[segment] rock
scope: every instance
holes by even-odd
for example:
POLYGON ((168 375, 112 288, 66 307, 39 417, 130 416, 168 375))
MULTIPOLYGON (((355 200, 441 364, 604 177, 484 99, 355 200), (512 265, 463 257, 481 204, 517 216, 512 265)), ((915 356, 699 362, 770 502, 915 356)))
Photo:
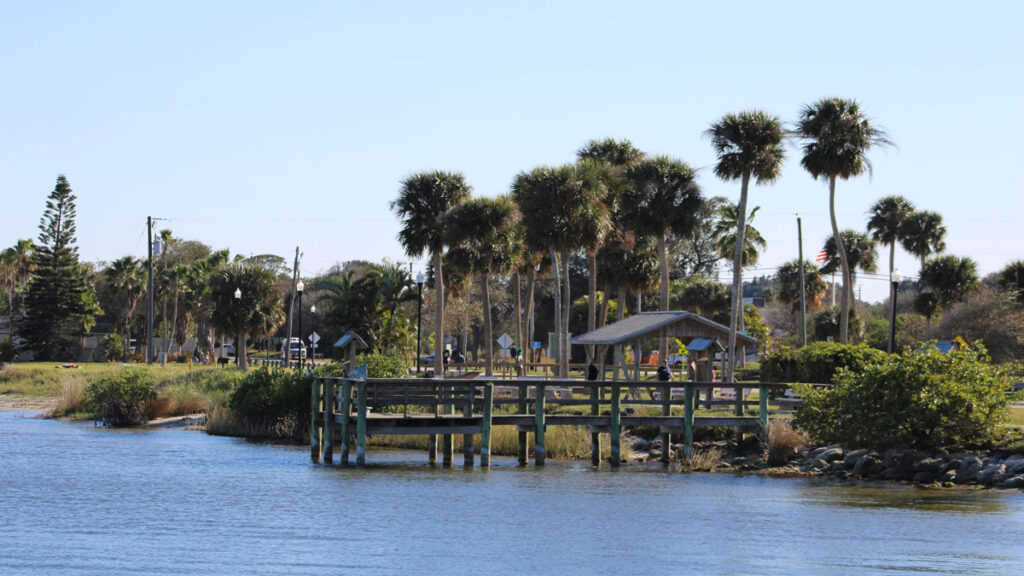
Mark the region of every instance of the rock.
POLYGON ((858 476, 868 476, 874 474, 877 470, 881 463, 881 460, 875 455, 870 454, 859 457, 851 470, 851 474, 858 476))
POLYGON ((925 458, 927 459, 920 460, 913 463, 912 468, 913 472, 923 472, 938 473, 941 467, 946 462, 940 458, 925 458))
POLYGON ((815 459, 810 459, 800 466, 800 470, 803 472, 816 473, 821 472, 829 467, 829 463, 822 459, 819 458, 815 459))
POLYGON ((936 476, 936 471, 919 471, 912 476, 912 481, 916 483, 923 483, 925 484, 930 483, 935 480, 936 476))
POLYGON ((939 469, 940 476, 948 471, 955 471, 959 469, 962 463, 962 459, 956 458, 958 459, 947 459, 939 469))
POLYGON ((844 464, 848 467, 853 467, 861 457, 871 453, 871 451, 867 449, 861 449, 852 451, 846 453, 843 460, 844 464))
POLYGON ((1012 472, 1015 474, 1020 474, 1024 473, 1024 459, 1015 460, 1010 463, 1003 463, 1007 466, 1007 470, 1012 472))
POLYGON ((953 482, 957 479, 957 474, 956 470, 952 469, 947 469, 939 474, 936 480, 944 484, 953 482))
POLYGON ((993 463, 982 469, 982 471, 977 474, 977 482, 984 484, 993 484, 997 476, 1005 472, 1005 466, 1001 464, 997 464, 993 463))
POLYGON ((1009 488, 1024 489, 1024 474, 1019 474, 1012 477, 1001 482, 998 486, 1002 488, 1009 488))
POLYGON ((651 445, 647 440, 641 437, 632 437, 631 440, 630 446, 632 450, 641 451, 646 451, 651 445))
POLYGON ((844 456, 844 450, 840 447, 834 447, 832 448, 828 448, 822 452, 816 457, 819 459, 827 461, 825 462, 830 462, 838 460, 842 460, 844 456))
POLYGON ((958 470, 957 475, 958 481, 962 483, 969 483, 975 481, 979 473, 982 469, 983 464, 981 458, 975 455, 971 455, 964 458, 958 470))

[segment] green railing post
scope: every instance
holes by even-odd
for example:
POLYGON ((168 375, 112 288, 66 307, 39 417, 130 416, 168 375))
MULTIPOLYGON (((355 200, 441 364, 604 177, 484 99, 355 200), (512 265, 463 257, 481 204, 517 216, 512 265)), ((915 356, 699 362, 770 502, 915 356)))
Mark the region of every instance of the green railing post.
POLYGON ((544 465, 546 457, 545 442, 545 413, 546 387, 544 383, 538 383, 535 388, 535 465, 544 465))
MULTIPOLYGON (((518 432, 518 462, 520 466, 526 466, 528 458, 528 433, 520 429, 518 432)), ((524 415, 528 415, 527 385, 521 382, 518 386, 518 397, 519 401, 518 408, 518 413, 524 415)))
POLYGON ((692 383, 685 383, 684 408, 684 426, 685 444, 688 449, 692 449, 694 436, 694 398, 695 388, 692 383))
POLYGON ((327 464, 333 464, 334 437, 335 421, 335 384, 334 380, 328 379, 320 379, 323 384, 324 399, 323 404, 323 462, 327 464))
POLYGON ((610 465, 617 468, 620 464, 621 458, 621 409, 620 405, 621 399, 621 386, 614 383, 611 387, 610 431, 610 465))
POLYGON ((318 426, 319 422, 320 403, 321 399, 320 391, 321 381, 318 379, 314 379, 311 386, 311 409, 310 432, 310 439, 311 459, 313 463, 320 463, 321 453, 321 444, 319 434, 320 431, 318 426))
POLYGON ((352 403, 351 400, 352 386, 351 381, 346 379, 342 384, 341 413, 342 417, 341 430, 341 465, 348 465, 350 462, 350 452, 351 432, 349 424, 352 403))
MULTIPOLYGON (((601 448, 599 432, 594 431, 592 426, 591 438, 592 466, 599 466, 600 462, 600 456, 601 448)), ((591 415, 595 416, 599 414, 599 386, 593 384, 590 389, 591 411, 591 415)))
MULTIPOLYGON (((464 467, 472 467, 474 463, 474 434, 463 434, 464 467)), ((475 393, 475 387, 469 384, 466 388, 466 402, 463 409, 463 414, 468 418, 473 416, 473 404, 475 393)))
POLYGON ((764 441, 768 442, 768 421, 769 415, 768 410, 769 386, 765 383, 761 383, 759 386, 759 419, 761 431, 764 441))
POLYGON ((484 385, 483 392, 482 420, 481 429, 480 463, 482 468, 488 468, 490 464, 491 429, 493 406, 493 392, 494 386, 493 382, 488 382, 484 385))
POLYGON ((366 442, 367 412, 366 381, 359 381, 356 383, 357 389, 357 442, 356 461, 357 465, 364 465, 366 458, 366 442))

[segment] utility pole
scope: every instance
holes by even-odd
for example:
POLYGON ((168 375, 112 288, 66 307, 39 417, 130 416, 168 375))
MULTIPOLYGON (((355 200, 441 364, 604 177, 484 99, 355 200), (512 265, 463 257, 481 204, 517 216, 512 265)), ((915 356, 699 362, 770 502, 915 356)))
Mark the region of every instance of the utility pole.
POLYGON ((148 250, 147 271, 148 269, 147 306, 147 330, 146 363, 151 365, 154 360, 154 348, 153 344, 154 332, 154 288, 153 265, 153 244, 152 229, 153 217, 147 217, 148 250))
POLYGON ((801 347, 807 346, 806 325, 805 279, 804 260, 802 245, 802 229, 801 218, 797 215, 798 235, 798 247, 799 269, 800 278, 799 282, 800 290, 800 321, 801 347))
POLYGON ((287 325, 286 342, 283 353, 284 357, 284 363, 285 367, 290 367, 290 340, 292 336, 292 330, 294 303, 299 271, 300 249, 296 246, 293 270, 293 277, 287 313, 287 325))

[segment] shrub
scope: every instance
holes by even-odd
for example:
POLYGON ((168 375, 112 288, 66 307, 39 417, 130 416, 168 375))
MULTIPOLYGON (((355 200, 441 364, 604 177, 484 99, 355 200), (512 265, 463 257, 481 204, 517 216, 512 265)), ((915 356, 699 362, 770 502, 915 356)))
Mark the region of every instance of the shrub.
POLYGON ((773 466, 787 463, 797 454, 797 450, 808 443, 807 434, 793 429, 788 420, 773 419, 769 422, 767 447, 768 455, 768 463, 773 466))
POLYGON ((989 442, 995 437, 999 424, 1005 421, 1010 397, 1006 393, 1005 369, 990 364, 983 346, 977 343, 967 348, 944 355, 932 347, 891 356, 878 363, 838 373, 836 385, 830 389, 801 386, 799 391, 806 401, 793 423, 819 442, 839 442, 881 449, 893 447, 932 449, 960 448, 989 442))
POLYGON ((815 342, 795 352, 784 346, 779 351, 768 354, 761 363, 761 373, 760 378, 762 382, 796 382, 831 383, 839 371, 844 368, 853 371, 859 371, 872 364, 880 362, 886 357, 886 353, 863 345, 845 345, 828 342, 815 342))
POLYGON ((89 384, 86 389, 86 397, 92 410, 102 417, 104 424, 108 426, 135 426, 148 422, 147 411, 148 405, 156 400, 157 396, 150 381, 150 374, 144 369, 126 369, 116 374, 102 378, 89 384))
POLYGON ((0 342, 0 364, 13 362, 17 359, 19 352, 17 347, 11 341, 0 342))
POLYGON ((290 423, 294 433, 308 417, 310 409, 310 394, 313 377, 303 374, 296 370, 262 367, 247 373, 237 388, 230 395, 229 406, 244 420, 255 426, 263 428, 272 428, 284 423, 290 423))
POLYGON ((400 354, 371 353, 359 356, 357 363, 365 363, 367 366, 368 378, 399 378, 407 376, 408 372, 408 368, 407 364, 400 354))

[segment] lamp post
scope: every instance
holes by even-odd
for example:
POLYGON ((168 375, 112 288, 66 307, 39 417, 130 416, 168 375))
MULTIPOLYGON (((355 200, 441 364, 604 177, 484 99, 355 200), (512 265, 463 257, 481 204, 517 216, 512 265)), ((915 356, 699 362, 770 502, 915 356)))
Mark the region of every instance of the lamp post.
POLYGON ((902 279, 902 275, 899 269, 894 269, 891 274, 892 300, 888 348, 888 353, 893 354, 895 347, 895 336, 896 314, 896 309, 898 290, 898 286, 902 279))
MULTIPOLYGON (((311 305, 310 309, 311 315, 311 332, 315 335, 316 305, 311 305)), ((312 350, 311 367, 315 370, 315 361, 317 345, 317 341, 313 341, 311 346, 312 350)))
POLYGON ((423 273, 419 272, 416 277, 416 283, 418 287, 417 323, 417 339, 416 368, 416 375, 419 376, 420 372, 420 361, 421 329, 422 292, 425 277, 423 273))
MULTIPOLYGON (((303 338, 302 317, 302 296, 304 288, 304 284, 300 279, 297 284, 296 288, 298 295, 298 326, 300 346, 298 351, 299 355, 299 364, 300 372, 303 368, 303 363, 304 359, 302 354, 305 346, 303 338)), ((291 350, 291 341, 288 344, 288 353, 290 356, 291 350)))
POLYGON ((236 301, 236 336, 235 341, 236 365, 241 366, 240 344, 242 320, 241 319, 241 299, 242 293, 239 287, 234 292, 234 297, 236 301))

